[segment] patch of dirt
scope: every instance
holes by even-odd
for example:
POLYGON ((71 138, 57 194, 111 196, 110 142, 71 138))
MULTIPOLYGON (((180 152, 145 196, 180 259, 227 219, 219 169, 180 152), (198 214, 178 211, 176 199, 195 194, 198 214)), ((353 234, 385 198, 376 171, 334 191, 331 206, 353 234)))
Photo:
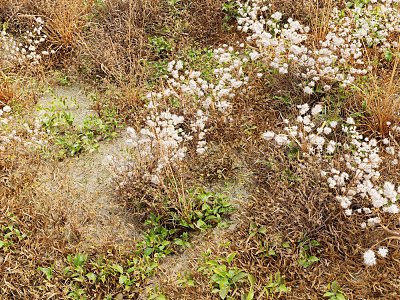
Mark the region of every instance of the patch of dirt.
POLYGON ((85 118, 96 115, 96 112, 92 108, 93 102, 90 98, 90 94, 85 92, 83 88, 79 86, 59 86, 52 88, 47 89, 39 100, 37 106, 38 110, 45 110, 64 111, 71 114, 74 119, 73 124, 78 127, 83 125, 85 118))
MULTIPOLYGON (((87 153, 45 166, 41 172, 40 180, 41 184, 40 189, 43 194, 40 199, 38 204, 46 211, 63 222, 65 230, 64 235, 68 242, 79 246, 80 250, 87 248, 96 248, 110 245, 117 246, 128 246, 133 245, 134 241, 139 234, 138 228, 123 203, 118 203, 115 199, 112 171, 107 160, 108 155, 120 156, 125 149, 125 136, 120 133, 118 137, 110 141, 101 142, 98 150, 91 153, 87 153)), ((88 116, 94 113, 91 109, 91 102, 85 95, 79 86, 55 89, 55 96, 65 98, 66 104, 78 125, 88 116)), ((39 103, 42 107, 46 105, 52 105, 52 95, 45 94, 39 103)))

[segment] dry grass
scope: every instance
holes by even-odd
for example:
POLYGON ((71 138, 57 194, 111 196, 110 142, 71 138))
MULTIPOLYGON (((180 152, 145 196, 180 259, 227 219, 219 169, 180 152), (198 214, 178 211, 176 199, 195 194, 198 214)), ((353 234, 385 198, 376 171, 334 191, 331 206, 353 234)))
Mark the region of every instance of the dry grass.
POLYGON ((52 222, 48 215, 40 213, 35 209, 33 201, 37 196, 34 187, 36 179, 36 170, 39 161, 37 157, 31 155, 17 148, 12 148, 8 150, 8 156, 0 156, 0 197, 1 225, 10 225, 9 214, 15 216, 17 225, 22 232, 28 234, 27 238, 13 246, 10 251, 2 252, 0 256, 2 261, 0 268, 0 273, 2 274, 0 287, 1 295, 11 299, 38 298, 39 290, 34 291, 37 284, 40 280, 40 277, 35 270, 37 265, 52 261, 63 251, 64 243, 60 237, 57 228, 57 223, 52 222))
MULTIPOLYGON (((264 131, 280 128, 282 118, 293 113, 293 107, 303 100, 297 78, 267 74, 264 79, 257 79, 253 89, 237 96, 233 101, 234 121, 227 123, 218 118, 210 121, 211 132, 207 136, 211 149, 201 159, 192 152, 186 164, 168 174, 171 182, 160 188, 133 181, 120 190, 115 199, 126 204, 125 211, 141 223, 153 212, 168 218, 167 211, 173 210, 183 215, 190 209, 190 203, 184 201, 185 190, 201 186, 213 188, 229 183, 245 190, 246 199, 237 204, 240 208, 232 216, 233 226, 227 230, 219 230, 193 235, 193 248, 166 259, 161 267, 163 271, 153 279, 170 299, 218 299, 211 291, 208 279, 196 271, 201 262, 201 253, 210 248, 216 256, 238 252, 234 264, 257 278, 255 289, 258 299, 271 274, 280 271, 292 291, 283 299, 321 299, 327 284, 337 280, 349 299, 399 299, 398 267, 400 256, 398 239, 387 240, 391 259, 379 260, 378 267, 363 268, 361 258, 364 250, 390 236, 384 229, 360 231, 361 218, 347 219, 319 175, 321 165, 314 162, 288 158, 286 151, 267 146, 259 137, 264 131), (311 252, 321 260, 307 269, 300 266, 301 241, 316 240, 322 245, 311 252), (178 271, 192 271, 196 282, 196 287, 182 289, 175 281, 178 271), (249 231, 255 226, 264 226, 267 232, 250 237, 249 231), (276 256, 265 256, 265 245, 275 248, 276 256), (290 242, 290 248, 281 248, 282 242, 290 242), (227 246, 221 246, 226 241, 231 243, 227 246)), ((0 3, 0 19, 20 24, 16 31, 24 29, 26 16, 41 15, 46 19, 49 43, 59 50, 58 61, 50 67, 67 65, 77 58, 77 63, 71 66, 82 80, 89 78, 124 118, 125 123, 140 128, 144 114, 143 108, 146 79, 150 77, 145 62, 161 60, 150 47, 148 40, 150 36, 165 36, 175 41, 171 57, 189 46, 210 47, 227 42, 233 43, 240 34, 226 31, 221 6, 224 1, 180 1, 179 7, 172 9, 166 1, 156 0, 125 1, 119 0, 106 1, 104 6, 97 6, 92 2, 59 0, 21 1, 5 0, 0 3)), ((0 299, 66 299, 66 281, 60 274, 55 281, 46 281, 36 267, 53 265, 62 271, 66 254, 84 251, 97 255, 107 254, 111 261, 122 259, 130 245, 114 243, 100 226, 96 249, 85 243, 89 223, 98 217, 88 203, 76 203, 84 193, 62 179, 66 172, 55 162, 13 146, 5 156, 0 156, 0 224, 10 224, 9 213, 15 215, 21 231, 29 234, 27 238, 17 244, 8 252, 0 252, 0 299), (53 193, 39 184, 38 170, 44 171, 58 183, 59 191, 53 193)), ((388 133, 387 122, 398 124, 398 62, 396 58, 390 73, 377 75, 369 86, 344 104, 344 108, 354 111, 361 108, 364 100, 368 114, 365 119, 365 127, 371 132, 388 133)), ((312 27, 314 39, 320 39, 326 32, 332 0, 297 1, 272 1, 273 7, 304 21, 312 27)), ((16 88, 7 80, 0 83, 0 107, 12 101, 23 103, 16 88)), ((115 281, 93 288, 92 300, 109 292, 115 295, 122 290, 115 281)), ((398 181, 399 167, 388 164, 381 172, 385 179, 398 181)), ((399 225, 396 217, 382 217, 391 230, 398 230, 399 225)), ((315 103, 324 99, 314 96, 308 102, 315 103)), ((138 298, 140 293, 135 290, 130 296, 138 298)), ((97 111, 102 111, 102 103, 97 103, 97 111)))
POLYGON ((9 104, 11 100, 12 100, 16 97, 15 92, 8 81, 4 81, 0 83, 0 105, 3 106, 9 104))
POLYGON ((97 16, 89 25, 86 35, 80 42, 82 59, 89 59, 88 63, 92 69, 91 72, 96 71, 112 78, 118 82, 130 81, 135 83, 139 79, 143 77, 143 62, 149 55, 148 35, 147 31, 151 31, 163 18, 164 12, 162 9, 161 1, 156 0, 134 1, 111 0, 105 2, 104 7, 99 7, 96 12, 97 16))
POLYGON ((366 90, 361 92, 361 98, 368 114, 367 121, 368 119, 367 127, 370 132, 378 132, 384 136, 388 136, 391 126, 399 124, 400 118, 399 84, 400 80, 398 76, 398 64, 399 60, 398 56, 395 60, 392 71, 388 74, 379 74, 372 77, 372 83, 370 87, 366 87, 366 90))
POLYGON ((84 28, 89 19, 89 15, 94 1, 75 1, 59 0, 57 1, 45 1, 36 5, 40 8, 39 13, 45 16, 46 25, 45 32, 49 38, 49 42, 55 48, 54 50, 63 51, 67 52, 75 48, 83 33, 84 28))

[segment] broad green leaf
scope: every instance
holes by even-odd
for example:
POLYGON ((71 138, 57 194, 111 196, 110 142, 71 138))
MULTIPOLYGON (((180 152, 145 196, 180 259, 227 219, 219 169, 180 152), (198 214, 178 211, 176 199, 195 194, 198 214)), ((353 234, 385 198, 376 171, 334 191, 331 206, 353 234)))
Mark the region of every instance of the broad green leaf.
POLYGON ((237 253, 235 252, 233 252, 227 256, 226 261, 230 264, 232 262, 235 257, 237 253))
POLYGON ((91 273, 86 274, 86 276, 90 281, 95 282, 97 278, 97 277, 94 273, 90 272, 91 273))
POLYGON ((122 274, 121 274, 119 278, 119 284, 124 285, 129 281, 127 276, 122 274))
POLYGON ((239 273, 232 278, 232 282, 235 283, 239 281, 248 276, 248 274, 244 272, 241 272, 239 273))
POLYGON ((123 267, 119 265, 115 264, 113 265, 113 269, 122 274, 123 272, 123 267))

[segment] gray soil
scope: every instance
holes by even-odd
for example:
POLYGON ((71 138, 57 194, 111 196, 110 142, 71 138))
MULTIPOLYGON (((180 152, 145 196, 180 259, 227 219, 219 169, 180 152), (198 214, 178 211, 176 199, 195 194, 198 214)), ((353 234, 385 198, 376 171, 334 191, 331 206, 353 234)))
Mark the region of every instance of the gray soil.
MULTIPOLYGON (((79 245, 80 249, 87 247, 92 248, 109 245, 115 245, 128 246, 132 244, 139 233, 135 221, 130 216, 123 204, 118 202, 115 195, 115 186, 113 182, 113 172, 107 160, 107 155, 114 155, 119 156, 124 150, 126 141, 122 133, 119 136, 110 141, 100 143, 99 149, 91 153, 86 153, 76 157, 64 160, 53 165, 45 167, 41 173, 40 180, 43 192, 48 195, 42 198, 43 203, 39 203, 49 214, 54 214, 54 218, 62 219, 65 224, 65 238, 71 243, 80 240, 79 245)), ((53 93, 46 92, 40 100, 37 106, 44 107, 53 107, 54 96, 64 98, 69 112, 75 117, 74 122, 79 126, 86 117, 95 113, 91 108, 92 102, 84 93, 79 86, 56 88, 53 93)))
POLYGON ((83 125, 84 119, 89 116, 93 116, 96 115, 95 111, 91 109, 92 105, 92 101, 89 96, 84 91, 81 86, 58 86, 60 87, 51 88, 47 89, 39 100, 37 106, 38 110, 43 109, 47 110, 52 109, 56 111, 62 111, 69 112, 74 118, 74 125, 79 126, 83 125))

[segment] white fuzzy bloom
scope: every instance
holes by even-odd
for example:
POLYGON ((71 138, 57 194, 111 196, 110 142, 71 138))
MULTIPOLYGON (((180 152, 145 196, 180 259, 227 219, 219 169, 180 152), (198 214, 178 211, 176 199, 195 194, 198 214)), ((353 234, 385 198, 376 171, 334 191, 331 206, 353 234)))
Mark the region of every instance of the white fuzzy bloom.
POLYGON ((363 255, 364 264, 368 266, 372 266, 376 264, 376 258, 375 254, 373 250, 367 250, 363 255))
POLYGON ((315 105, 311 111, 311 113, 313 116, 317 115, 322 112, 322 105, 318 104, 316 105, 315 105))
POLYGON ((7 113, 11 111, 11 107, 7 105, 3 107, 2 110, 7 113))
POLYGON ((275 136, 275 141, 279 146, 283 146, 288 145, 290 141, 289 140, 287 136, 288 135, 281 134, 279 134, 275 136))
MULTIPOLYGON (((299 110, 300 115, 303 115, 307 113, 309 110, 310 109, 308 104, 306 103, 307 104, 299 105, 297 107, 299 110)), ((300 122, 303 122, 303 118, 300 116, 300 119, 297 119, 302 121, 300 122)))
POLYGON ((323 131, 323 132, 325 135, 329 135, 332 131, 333 130, 329 127, 325 127, 323 131))
POLYGON ((352 117, 348 117, 346 120, 346 123, 350 125, 354 125, 355 123, 354 119, 352 117))
POLYGON ((271 131, 268 131, 262 134, 263 139, 268 140, 270 140, 274 138, 275 137, 275 133, 271 131))
POLYGON ((388 248, 384 247, 380 247, 378 250, 378 254, 382 257, 386 257, 388 253, 388 248))
POLYGON ((260 54, 256 51, 252 51, 252 53, 251 51, 249 55, 251 59, 252 61, 253 59, 253 61, 258 59, 260 56, 260 54))
POLYGON ((275 13, 271 15, 271 18, 277 21, 281 20, 282 16, 282 13, 280 12, 275 12, 275 13))
POLYGON ((335 152, 336 146, 336 142, 332 140, 328 143, 326 150, 328 154, 331 154, 335 152))
POLYGON ((369 227, 373 227, 379 224, 381 221, 379 217, 375 217, 373 218, 369 218, 367 221, 367 223, 369 227))
POLYGON ((313 93, 313 89, 311 87, 307 86, 303 88, 303 90, 305 94, 311 95, 313 93))

